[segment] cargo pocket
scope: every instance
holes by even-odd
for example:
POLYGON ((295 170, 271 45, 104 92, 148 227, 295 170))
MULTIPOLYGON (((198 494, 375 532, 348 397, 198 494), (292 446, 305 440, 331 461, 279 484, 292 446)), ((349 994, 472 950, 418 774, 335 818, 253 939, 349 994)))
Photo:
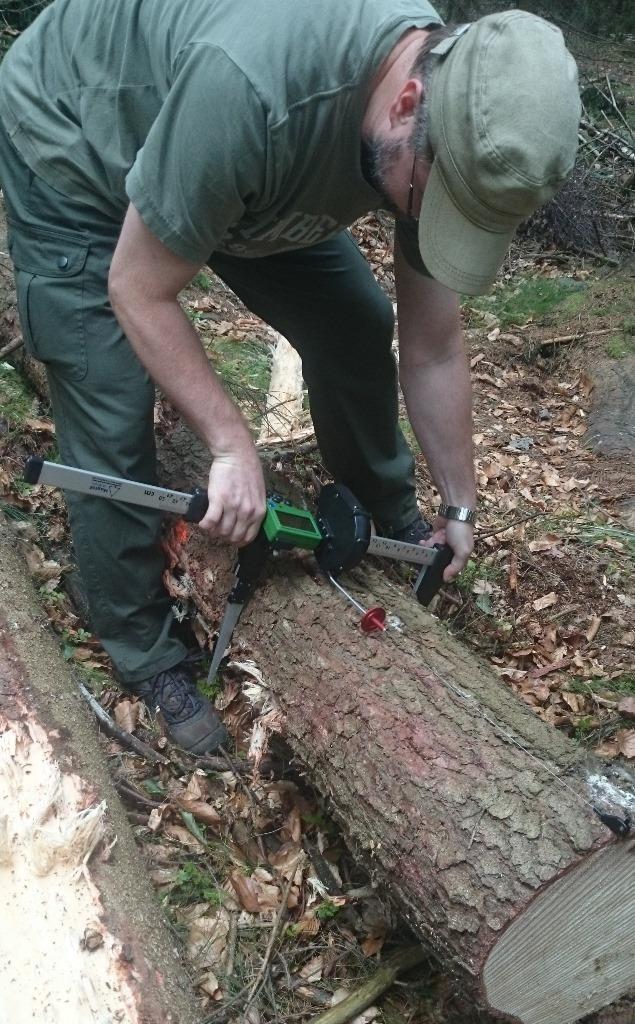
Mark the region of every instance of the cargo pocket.
POLYGON ((87 357, 84 315, 84 270, 89 248, 89 240, 80 234, 32 226, 25 223, 8 220, 8 247, 14 265, 19 312, 25 347, 32 356, 46 364, 54 373, 73 381, 81 381, 87 374, 87 357))

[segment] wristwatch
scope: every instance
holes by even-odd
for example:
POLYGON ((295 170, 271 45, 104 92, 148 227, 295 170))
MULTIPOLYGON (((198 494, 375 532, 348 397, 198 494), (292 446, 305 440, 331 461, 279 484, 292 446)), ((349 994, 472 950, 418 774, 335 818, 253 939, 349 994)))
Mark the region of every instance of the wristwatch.
POLYGON ((476 521, 476 510, 468 507, 459 507, 441 503, 438 510, 438 515, 444 518, 474 524, 476 521))

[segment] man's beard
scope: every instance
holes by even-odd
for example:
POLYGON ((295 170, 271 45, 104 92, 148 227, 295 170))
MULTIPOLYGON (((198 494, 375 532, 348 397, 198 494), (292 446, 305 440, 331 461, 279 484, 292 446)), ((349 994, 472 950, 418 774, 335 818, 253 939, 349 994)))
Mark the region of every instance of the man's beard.
POLYGON ((371 136, 362 138, 361 149, 361 166, 365 178, 382 199, 383 208, 399 217, 403 214, 388 193, 387 176, 403 147, 404 143, 394 141, 388 142, 371 136))

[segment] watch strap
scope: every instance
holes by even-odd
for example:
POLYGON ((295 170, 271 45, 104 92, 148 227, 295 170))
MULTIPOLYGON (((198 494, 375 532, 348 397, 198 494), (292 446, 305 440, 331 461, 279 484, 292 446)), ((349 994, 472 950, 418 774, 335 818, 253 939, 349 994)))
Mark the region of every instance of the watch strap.
POLYGON ((470 507, 456 506, 441 503, 438 512, 439 516, 448 519, 474 524, 476 521, 476 510, 470 507))

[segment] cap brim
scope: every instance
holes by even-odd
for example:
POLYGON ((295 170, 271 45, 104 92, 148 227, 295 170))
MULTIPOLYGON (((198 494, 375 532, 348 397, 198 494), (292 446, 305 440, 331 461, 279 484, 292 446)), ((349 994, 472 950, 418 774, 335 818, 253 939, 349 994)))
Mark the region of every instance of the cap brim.
POLYGON ((503 230, 489 230, 475 224, 461 213, 454 203, 444 183, 438 165, 433 161, 425 187, 419 219, 419 246, 423 261, 429 273, 442 284, 456 292, 477 295, 488 291, 495 279, 515 232, 516 226, 503 230))

